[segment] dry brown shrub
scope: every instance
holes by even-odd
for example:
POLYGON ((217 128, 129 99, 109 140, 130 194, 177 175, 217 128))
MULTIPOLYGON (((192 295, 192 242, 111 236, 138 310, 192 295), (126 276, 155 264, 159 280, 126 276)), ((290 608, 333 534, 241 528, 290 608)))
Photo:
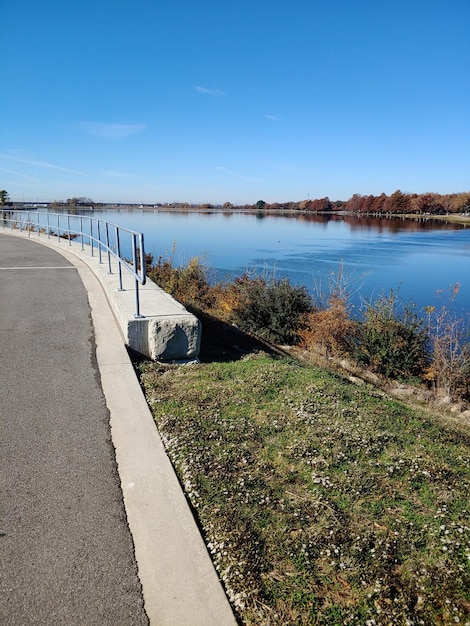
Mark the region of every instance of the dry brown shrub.
POLYGON ((336 295, 329 296, 327 307, 319 310, 313 310, 305 315, 303 319, 303 327, 300 333, 301 339, 301 347, 310 350, 320 350, 325 356, 340 356, 350 351, 351 339, 355 336, 357 329, 357 323, 351 319, 349 312, 346 298, 336 295))
POLYGON ((451 306, 459 292, 461 286, 457 283, 450 286, 449 291, 439 290, 438 295, 445 298, 439 309, 433 306, 426 307, 431 345, 431 360, 424 374, 424 379, 432 382, 435 390, 439 395, 447 395, 454 398, 470 398, 470 332, 468 321, 460 318, 451 310, 451 306))

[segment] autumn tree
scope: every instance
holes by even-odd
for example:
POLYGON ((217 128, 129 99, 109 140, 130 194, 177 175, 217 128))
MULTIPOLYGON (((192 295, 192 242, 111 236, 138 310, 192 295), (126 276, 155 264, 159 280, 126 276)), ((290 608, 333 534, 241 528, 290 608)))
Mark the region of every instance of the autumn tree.
POLYGON ((470 212, 470 192, 463 192, 465 193, 452 194, 452 212, 457 212, 466 213, 470 212))
POLYGON ((359 194, 354 194, 348 201, 346 206, 346 210, 352 212, 359 212, 361 211, 362 203, 362 196, 359 194))
POLYGON ((327 196, 323 198, 312 201, 312 210, 319 212, 322 211, 327 211, 331 210, 332 206, 332 204, 327 196))
POLYGON ((413 212, 434 214, 440 212, 442 209, 442 203, 438 194, 432 193, 427 193, 416 196, 412 201, 412 208, 413 212))
POLYGON ((375 197, 371 207, 371 212, 380 214, 384 212, 385 202, 386 204, 387 197, 385 193, 383 193, 379 196, 375 197))
POLYGON ((388 197, 384 207, 387 213, 398 214, 405 214, 410 212, 410 199, 409 195, 402 193, 399 189, 392 194, 392 195, 388 197))

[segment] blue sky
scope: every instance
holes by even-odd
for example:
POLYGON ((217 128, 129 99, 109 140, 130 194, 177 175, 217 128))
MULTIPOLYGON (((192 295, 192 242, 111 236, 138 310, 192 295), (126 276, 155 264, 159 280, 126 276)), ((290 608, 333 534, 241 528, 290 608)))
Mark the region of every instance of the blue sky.
POLYGON ((212 202, 253 203, 260 199, 270 202, 325 197, 347 200, 352 194, 389 194, 394 191, 451 193, 470 189, 470 0, 138 0, 2 0, 1 8, 0 188, 6 189, 14 200, 59 200, 81 195, 103 202, 212 202))

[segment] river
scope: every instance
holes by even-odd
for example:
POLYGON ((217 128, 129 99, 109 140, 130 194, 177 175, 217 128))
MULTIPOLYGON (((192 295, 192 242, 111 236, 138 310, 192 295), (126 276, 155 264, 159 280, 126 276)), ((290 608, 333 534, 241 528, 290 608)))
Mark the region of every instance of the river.
POLYGON ((146 251, 156 256, 171 256, 175 264, 182 265, 195 256, 202 257, 212 273, 213 280, 229 279, 247 272, 275 273, 278 278, 286 277, 295 285, 304 285, 313 296, 325 290, 341 266, 353 293, 352 300, 356 307, 394 289, 405 302, 413 301, 420 310, 429 305, 438 306, 446 300, 451 284, 460 283, 460 291, 452 307, 463 315, 470 315, 470 225, 427 219, 374 218, 343 216, 250 213, 211 211, 178 211, 161 208, 156 210, 140 209, 95 210, 88 214, 144 233, 146 251))

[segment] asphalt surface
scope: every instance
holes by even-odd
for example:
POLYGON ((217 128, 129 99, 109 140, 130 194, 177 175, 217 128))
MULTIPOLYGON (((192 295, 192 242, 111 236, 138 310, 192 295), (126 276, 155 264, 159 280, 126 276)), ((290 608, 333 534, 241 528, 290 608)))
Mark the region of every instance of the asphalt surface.
POLYGON ((86 292, 77 270, 59 253, 29 240, 0 236, 0 436, 1 504, 0 541, 2 557, 0 580, 0 621, 2 625, 87 625, 137 626, 148 623, 136 563, 132 538, 128 526, 110 433, 109 420, 95 358, 94 334, 86 292))

